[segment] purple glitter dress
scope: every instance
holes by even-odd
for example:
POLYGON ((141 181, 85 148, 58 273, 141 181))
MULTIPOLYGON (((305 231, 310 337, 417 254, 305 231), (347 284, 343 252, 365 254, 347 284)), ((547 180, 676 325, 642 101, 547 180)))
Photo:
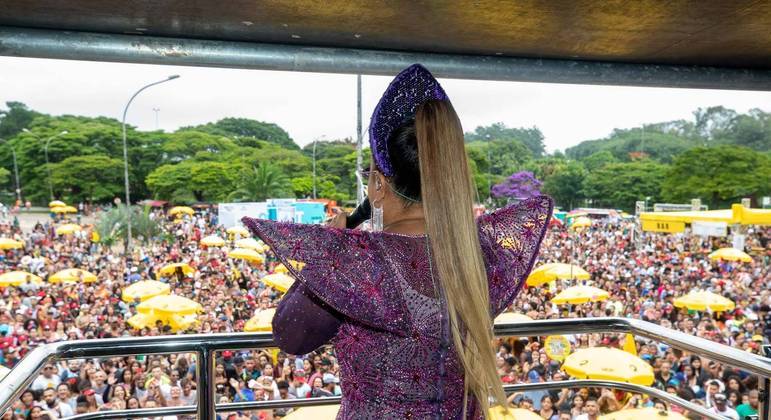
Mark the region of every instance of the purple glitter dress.
MULTIPOLYGON (((443 303, 435 288, 434 270, 427 237, 331 228, 318 225, 303 225, 248 218, 242 220, 253 234, 265 241, 298 281, 282 300, 274 320, 274 332, 279 346, 289 351, 309 351, 329 339, 335 347, 341 369, 342 405, 337 419, 458 419, 462 416, 464 387, 462 367, 454 350, 443 303), (304 262, 301 271, 295 270, 290 261, 304 262)), ((552 201, 548 197, 540 196, 480 217, 478 221, 480 240, 488 275, 492 315, 497 315, 513 301, 533 266, 552 211, 552 201)), ((480 418, 479 413, 474 414, 474 401, 469 397, 469 418, 480 418)))

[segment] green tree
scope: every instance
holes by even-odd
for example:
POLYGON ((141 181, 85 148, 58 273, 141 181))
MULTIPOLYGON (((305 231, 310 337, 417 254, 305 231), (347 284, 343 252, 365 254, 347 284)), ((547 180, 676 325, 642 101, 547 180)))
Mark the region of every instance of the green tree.
POLYGON ((0 141, 5 140, 21 132, 24 128, 28 128, 34 119, 43 114, 30 110, 24 103, 10 101, 6 103, 7 110, 0 110, 0 141))
POLYGON ((758 109, 753 109, 747 114, 738 115, 731 120, 731 125, 721 132, 722 138, 717 140, 721 143, 735 144, 737 145, 751 148, 757 151, 771 151, 771 114, 758 109))
POLYGON ((117 242, 124 242, 124 247, 127 239, 127 225, 128 211, 131 211, 131 216, 132 238, 144 242, 148 242, 159 235, 161 231, 157 222, 150 217, 149 212, 149 208, 128 207, 124 205, 120 205, 102 214, 95 224, 95 228, 100 237, 100 243, 107 246, 111 246, 117 242))
POLYGON ((551 174, 544 179, 542 191, 549 195, 555 200, 556 204, 567 210, 571 210, 585 199, 583 188, 583 184, 587 175, 587 171, 582 163, 574 161, 569 161, 564 164, 557 166, 551 174))
POLYGON ((598 169, 608 164, 617 163, 618 159, 608 150, 604 150, 597 152, 590 155, 581 160, 585 167, 589 171, 593 171, 598 169))
POLYGON ((297 198, 307 198, 311 197, 313 189, 313 181, 312 176, 303 176, 290 179, 290 183, 292 191, 297 198))
POLYGON ((664 197, 670 201, 685 202, 694 198, 699 198, 708 203, 712 208, 725 207, 745 197, 756 197, 771 193, 771 157, 767 154, 757 152, 745 147, 723 145, 715 147, 701 147, 690 150, 677 157, 667 173, 663 188, 664 197))
POLYGON ((149 174, 146 181, 155 198, 167 200, 177 203, 210 202, 222 201, 234 190, 241 167, 225 162, 214 162, 187 160, 177 164, 169 164, 158 167, 149 174))
POLYGON ((508 127, 503 123, 499 122, 488 126, 478 126, 474 132, 465 133, 465 138, 467 142, 502 140, 516 140, 525 146, 529 151, 532 156, 539 157, 543 156, 545 152, 545 147, 543 143, 544 137, 542 133, 537 127, 527 128, 512 128, 508 127))
POLYGON ((239 145, 243 146, 254 147, 254 140, 263 140, 291 150, 298 150, 299 148, 286 131, 277 125, 272 123, 268 123, 244 118, 226 118, 216 122, 192 127, 186 127, 181 129, 181 131, 190 129, 233 138, 239 145))
POLYGON ((7 169, 3 168, 0 167, 0 185, 6 185, 9 181, 11 177, 11 171, 7 169))
POLYGON ((592 199, 595 206, 602 207, 620 208, 627 211, 633 211, 635 202, 649 196, 654 200, 659 199, 666 172, 666 166, 649 160, 632 162, 610 164, 592 172, 588 173, 584 181, 583 189, 586 197, 592 199))
POLYGON ((279 198, 287 194, 290 184, 288 179, 284 173, 276 166, 270 163, 262 162, 257 166, 243 172, 236 189, 228 195, 228 200, 239 201, 263 201, 269 198, 279 198))
POLYGON ((103 155, 71 156, 55 164, 51 164, 51 181, 55 196, 74 203, 82 201, 95 202, 108 201, 121 193, 124 189, 122 172, 124 163, 120 160, 103 155))

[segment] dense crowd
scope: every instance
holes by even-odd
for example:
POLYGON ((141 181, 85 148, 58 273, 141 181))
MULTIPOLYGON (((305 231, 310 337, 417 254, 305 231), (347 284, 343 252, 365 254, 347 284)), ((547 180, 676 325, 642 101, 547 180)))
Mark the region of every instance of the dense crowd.
MULTIPOLYGON (((128 285, 144 279, 156 279, 170 284, 173 293, 199 302, 204 308, 193 328, 178 333, 242 332, 245 322, 259 312, 276 306, 282 294, 259 281, 277 267, 271 254, 260 264, 228 259, 226 248, 199 246, 202 237, 216 233, 226 239, 229 235, 217 224, 216 213, 204 211, 173 222, 159 211, 152 214, 164 231, 157 241, 136 246, 132 257, 125 258, 120 247, 107 247, 93 241, 88 230, 57 237, 53 223, 39 223, 30 231, 21 231, 15 222, 1 224, 0 235, 24 241, 24 249, 0 251, 0 273, 23 269, 43 278, 65 268, 80 268, 98 275, 95 283, 28 283, 0 289, 0 365, 11 368, 37 345, 65 340, 173 334, 169 326, 160 325, 134 330, 125 321, 136 312, 136 304, 121 300, 121 291, 128 285), (159 276, 158 269, 172 262, 186 262, 196 270, 192 275, 159 276)), ((597 222, 593 227, 577 234, 558 226, 551 228, 543 245, 540 262, 573 262, 591 272, 591 284, 612 293, 606 302, 555 306, 549 302, 550 297, 571 282, 559 282, 553 287, 525 288, 510 309, 536 318, 619 316, 639 318, 758 354, 768 341, 770 325, 768 230, 753 230, 747 236, 747 248, 759 253, 752 263, 710 262, 705 255, 723 244, 721 240, 675 235, 648 234, 635 238, 630 224, 597 222), (672 297, 703 287, 734 299, 737 310, 722 313, 696 312, 673 308, 672 297)), ((47 419, 108 410, 179 406, 196 404, 196 354, 170 354, 49 362, 3 419, 47 419)), ((296 356, 269 349, 219 352, 214 380, 218 403, 340 395, 339 368, 332 347, 324 347, 308 355, 296 356)), ((744 372, 659 344, 637 339, 638 354, 653 366, 656 376, 654 386, 732 418, 751 414, 758 404, 757 379, 744 372)), ((683 412, 681 408, 645 396, 600 389, 564 389, 559 391, 515 393, 508 400, 514 406, 530 409, 547 419, 595 419, 597 414, 633 407, 655 407, 683 412)), ((518 339, 500 338, 497 358, 503 383, 535 382, 567 379, 558 362, 550 360, 542 346, 544 336, 518 339)), ((623 337, 613 333, 569 336, 574 347, 601 345, 620 347, 623 337)), ((284 417, 291 409, 220 413, 222 419, 268 419, 284 417)), ((166 416, 164 420, 190 418, 185 416, 166 416)))

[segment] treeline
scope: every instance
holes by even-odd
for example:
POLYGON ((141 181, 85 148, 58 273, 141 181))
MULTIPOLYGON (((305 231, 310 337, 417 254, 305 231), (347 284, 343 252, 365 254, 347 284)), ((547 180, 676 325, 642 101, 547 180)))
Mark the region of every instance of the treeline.
MULTIPOLYGON (((466 133, 466 146, 480 201, 488 201, 491 187, 518 171, 532 171, 543 184, 543 190, 552 195, 563 208, 590 205, 632 209, 635 201, 649 197, 654 201, 686 201, 697 196, 714 207, 749 196, 757 198, 771 193, 771 119, 768 113, 756 109, 744 115, 719 107, 696 111, 694 121, 677 121, 615 131, 605 139, 586 141, 561 153, 547 154, 539 128, 508 128, 501 122, 466 133)), ((272 197, 310 197, 313 191, 313 143, 300 148, 284 129, 274 124, 241 118, 227 118, 219 121, 180 129, 172 133, 136 131, 132 126, 127 132, 132 200, 151 198, 181 203, 261 200, 272 197)), ((123 194, 122 128, 118 120, 66 115, 53 117, 30 110, 23 103, 9 102, 0 113, 0 187, 5 193, 2 200, 9 203, 14 197, 13 151, 15 151, 24 198, 39 204, 48 202, 48 171, 55 197, 70 202, 106 202, 123 194), (51 140, 48 149, 49 166, 45 164, 44 140, 64 131, 68 133, 51 140)), ((356 198, 355 144, 350 138, 316 143, 317 196, 345 202, 356 198)))

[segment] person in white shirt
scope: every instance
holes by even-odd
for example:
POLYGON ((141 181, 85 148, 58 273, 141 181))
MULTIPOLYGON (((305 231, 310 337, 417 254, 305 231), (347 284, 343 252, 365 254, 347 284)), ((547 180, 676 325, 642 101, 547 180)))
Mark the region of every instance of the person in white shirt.
POLYGON ((714 413, 729 419, 734 420, 740 420, 737 412, 732 408, 728 406, 726 397, 723 393, 718 393, 713 396, 714 406, 709 409, 710 412, 714 413))
POLYGON ((599 417, 599 405, 596 399, 590 398, 585 401, 584 407, 584 413, 575 417, 574 420, 597 420, 599 417))
POLYGON ((58 400, 56 392, 53 388, 47 388, 43 393, 43 406, 49 413, 57 418, 61 419, 73 416, 75 414, 69 405, 58 400))
POLYGON ((49 388, 55 388, 61 383, 61 379, 58 375, 54 365, 50 363, 45 364, 43 369, 43 373, 36 378, 31 385, 31 389, 34 391, 43 391, 49 388))

